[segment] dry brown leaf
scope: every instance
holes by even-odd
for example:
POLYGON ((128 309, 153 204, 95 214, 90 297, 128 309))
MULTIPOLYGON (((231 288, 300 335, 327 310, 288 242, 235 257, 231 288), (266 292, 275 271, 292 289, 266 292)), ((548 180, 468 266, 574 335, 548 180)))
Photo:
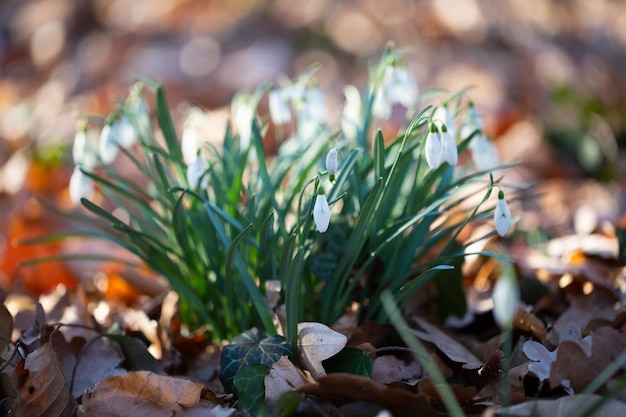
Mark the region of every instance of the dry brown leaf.
POLYGON ((536 339, 542 340, 546 337, 547 331, 545 326, 543 322, 532 313, 526 311, 523 307, 518 307, 516 315, 513 322, 513 325, 515 329, 526 331, 532 334, 536 339))
POLYGON ((13 377, 14 385, 18 392, 18 406, 15 417, 29 417, 33 416, 46 417, 71 417, 76 406, 76 402, 67 388, 60 364, 54 352, 49 344, 45 344, 30 353, 25 359, 20 361, 14 371, 13 377))
POLYGON ((108 377, 121 374, 127 371, 119 367, 125 359, 120 347, 117 343, 98 336, 87 341, 82 338, 73 338, 69 344, 60 332, 55 332, 51 337, 50 341, 60 361, 65 378, 68 384, 72 384, 70 388, 74 397, 78 397, 83 394, 85 390, 93 387, 102 380, 108 377), (76 362, 80 356, 80 362, 76 362))
POLYGON ((338 373, 333 373, 319 378, 316 384, 307 385, 298 389, 298 391, 324 399, 338 406, 355 401, 366 401, 375 403, 388 410, 396 417, 411 417, 415 416, 428 417, 446 416, 446 413, 441 413, 431 406, 428 397, 422 394, 416 394, 403 389, 396 389, 382 386, 369 378, 353 375, 338 373))
POLYGON ((452 361, 463 364, 463 369, 478 369, 484 365, 477 357, 461 344, 450 337, 437 327, 431 324, 418 316, 414 316, 413 319, 424 331, 415 329, 411 329, 412 333, 417 337, 433 344, 447 356, 452 361))
POLYGON ((323 324, 314 322, 304 322, 298 324, 298 349, 300 360, 304 368, 310 372, 315 379, 326 374, 322 364, 322 361, 331 357, 338 353, 346 346, 347 338, 346 336, 331 329, 327 326, 323 324))
POLYGON ((626 348, 626 342, 622 333, 607 326, 596 329, 592 334, 591 349, 591 356, 588 355, 578 342, 566 341, 560 343, 555 361, 552 365, 550 372, 550 383, 553 387, 559 384, 572 389, 576 393, 580 392, 626 348))
MULTIPOLYGON (((507 416, 526 417, 539 416, 562 417, 574 417, 582 414, 597 401, 602 398, 597 395, 580 395, 565 396, 558 399, 540 400, 530 401, 497 410, 497 416, 507 416), (581 410, 577 413, 574 411, 581 410)), ((601 409, 596 411, 593 415, 595 417, 609 417, 622 416, 626 415, 626 403, 615 400, 609 400, 601 409)))
POLYGON ((376 381, 385 384, 401 381, 406 382, 414 381, 418 378, 424 375, 423 369, 417 362, 413 361, 408 364, 402 360, 393 355, 384 355, 376 358, 373 363, 372 378, 376 381))
POLYGON ((293 363, 289 360, 287 356, 282 356, 279 360, 274 363, 264 381, 265 391, 265 398, 267 402, 277 401, 283 393, 292 391, 310 383, 302 372, 295 367, 293 363))
POLYGON ((82 401, 81 412, 92 414, 105 411, 119 416, 146 417, 169 417, 182 415, 183 407, 192 407, 199 402, 204 385, 184 379, 160 375, 146 371, 136 371, 117 376, 110 377, 98 383, 94 389, 84 394, 82 401))

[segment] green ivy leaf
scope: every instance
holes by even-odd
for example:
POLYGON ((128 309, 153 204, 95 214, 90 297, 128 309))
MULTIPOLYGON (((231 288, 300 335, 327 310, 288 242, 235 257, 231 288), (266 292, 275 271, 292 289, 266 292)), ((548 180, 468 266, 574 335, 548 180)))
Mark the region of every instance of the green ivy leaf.
POLYGON ((270 371, 270 367, 262 364, 253 364, 242 367, 233 379, 233 383, 238 394, 238 401, 240 406, 250 411, 252 415, 260 415, 264 406, 265 390, 264 380, 266 376, 270 371))
POLYGON ((293 348, 288 343, 284 337, 277 335, 267 336, 266 332, 260 331, 256 328, 252 328, 231 340, 229 345, 225 346, 222 350, 220 368, 220 379, 227 393, 237 393, 232 381, 238 373, 247 365, 260 364, 270 367, 282 356, 286 355, 293 359, 293 348))
POLYGON ((305 394, 297 391, 288 391, 281 395, 281 396, 273 407, 272 412, 273 417, 289 417, 293 416, 296 412, 300 404, 305 398, 305 394))
POLYGON ((340 351, 340 352, 328 359, 323 361, 322 363, 327 373, 336 373, 340 372, 353 374, 368 377, 372 376, 373 362, 367 353, 362 349, 351 347, 346 347, 340 351))

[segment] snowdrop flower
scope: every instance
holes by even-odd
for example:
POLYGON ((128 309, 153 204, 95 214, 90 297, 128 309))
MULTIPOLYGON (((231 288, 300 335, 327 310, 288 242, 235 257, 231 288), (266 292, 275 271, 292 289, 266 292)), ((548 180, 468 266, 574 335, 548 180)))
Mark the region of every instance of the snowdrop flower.
POLYGON ((498 200, 495 209, 494 214, 494 218, 495 226, 497 233, 501 236, 505 236, 509 230, 511 223, 511 214, 507 204, 506 200, 504 200, 504 193, 500 190, 498 193, 498 200))
POLYGON ((439 167, 442 161, 442 154, 443 150, 440 135, 438 129, 434 124, 431 124, 429 131, 427 134, 425 142, 425 155, 428 165, 431 169, 435 169, 439 167))
POLYGON ((419 92, 416 80, 406 65, 398 65, 394 63, 387 66, 385 69, 381 86, 376 90, 372 111, 374 116, 382 120, 386 120, 390 117, 393 104, 400 104, 407 108, 413 105, 417 102, 419 92))
POLYGON ((194 108, 190 112, 185 121, 181 138, 181 150, 184 162, 188 165, 192 164, 198 157, 198 152, 200 148, 200 142, 199 127, 202 111, 198 109, 194 108))
POLYGON ((475 106, 473 102, 470 102, 467 110, 464 115, 463 120, 460 131, 462 139, 468 138, 473 132, 477 131, 483 131, 484 127, 482 119, 475 106))
POLYGON ((314 220, 316 227, 320 233, 326 232, 329 226, 330 220, 330 208, 326 197, 323 190, 320 186, 315 202, 314 206, 313 213, 314 220))
POLYGON ((452 166, 456 166, 458 161, 458 150, 454 138, 447 129, 447 125, 443 125, 441 129, 441 133, 440 138, 441 139, 442 159, 446 162, 452 166))
POLYGON ((99 145, 99 153, 100 159, 104 165, 109 165, 113 163, 119 151, 119 146, 117 140, 116 127, 111 120, 103 126, 100 136, 99 145))
POLYGON ((122 114, 114 123, 116 127, 115 129, 117 136, 117 141, 120 146, 124 148, 129 148, 134 145, 137 141, 137 133, 135 129, 126 115, 122 114))
POLYGON ((137 129, 136 133, 139 135, 146 135, 149 130, 150 132, 150 115, 148 107, 142 95, 141 83, 139 83, 134 85, 130 92, 125 104, 126 111, 128 115, 133 121, 137 129))
POLYGON ((419 90, 414 76, 406 65, 391 65, 386 68, 384 81, 387 98, 393 104, 397 103, 407 108, 409 108, 417 102, 419 90))
POLYGON ((69 186, 69 193, 71 201, 75 204, 79 204, 82 197, 83 198, 90 199, 93 197, 94 189, 94 185, 93 180, 84 173, 78 165, 74 169, 70 179, 69 186))
POLYGON ((361 109, 362 105, 359 91, 354 85, 349 85, 344 88, 344 94, 346 99, 342 114, 341 126, 343 134, 346 138, 351 139, 356 138, 358 134, 358 130, 361 123, 361 109))
POLYGON ((240 145, 242 149, 248 149, 252 135, 252 124, 255 117, 256 105, 257 104, 254 96, 246 93, 238 93, 233 100, 231 108, 233 119, 233 123, 236 130, 239 134, 240 145))
POLYGON ((85 126, 78 127, 73 144, 73 150, 72 152, 74 164, 78 166, 81 166, 88 170, 93 170, 97 164, 97 153, 94 144, 90 139, 85 126))
POLYGON ((479 133, 473 137, 468 146, 471 152, 472 159, 476 168, 480 171, 485 171, 490 170, 497 166, 500 162, 497 148, 494 143, 481 133, 479 133))
POLYGON ((494 285, 492 293, 492 297, 494 305, 493 310, 493 315, 496 322, 502 329, 510 329, 517 312, 517 308, 520 297, 520 292, 515 277, 513 268, 508 263, 502 266, 502 274, 497 280, 494 285))
POLYGON ((203 177, 208 168, 208 164, 203 158, 198 156, 187 168, 186 175, 188 184, 191 189, 197 189, 205 186, 209 179, 205 176, 203 177))
POLYGON ((449 134, 454 138, 456 138, 456 126, 455 122, 454 115, 447 107, 443 106, 438 106, 434 113, 433 119, 438 120, 446 127, 449 134))
POLYGON ((336 148, 331 148, 326 157, 326 166, 330 181, 334 182, 336 174, 338 167, 337 156, 337 152, 336 148))
POLYGON ((300 107, 298 113, 298 132, 303 139, 311 139, 318 131, 320 127, 326 120, 327 108, 325 99, 323 94, 317 86, 303 91, 300 97, 300 107))
POLYGON ((287 89, 282 89, 274 88, 269 92, 268 97, 270 116, 274 125, 282 125, 291 122, 291 112, 288 101, 292 93, 287 89))

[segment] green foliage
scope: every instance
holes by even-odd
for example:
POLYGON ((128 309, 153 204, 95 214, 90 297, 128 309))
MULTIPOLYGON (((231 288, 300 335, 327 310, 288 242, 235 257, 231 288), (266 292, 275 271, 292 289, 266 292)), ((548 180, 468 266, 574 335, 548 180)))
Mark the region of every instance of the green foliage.
POLYGON ((352 347, 346 347, 337 354, 323 362, 324 369, 328 373, 349 373, 368 377, 372 377, 373 361, 363 349, 352 347))
POLYGON ((241 370, 250 365, 260 364, 266 366, 269 372, 269 367, 282 356, 288 356, 293 358, 293 349, 282 336, 274 335, 268 336, 254 327, 231 340, 229 344, 224 347, 221 354, 220 371, 220 379, 224 387, 227 392, 240 392, 235 390, 234 380, 241 370))
MULTIPOLYGON (((462 91, 421 107, 416 94, 407 110, 406 125, 394 139, 374 130, 377 114, 376 98, 406 105, 406 97, 393 98, 387 74, 400 68, 403 56, 389 47, 372 73, 370 85, 359 94, 359 105, 348 129, 336 131, 319 118, 321 104, 312 69, 283 87, 289 91, 298 129, 287 139, 275 128, 276 153, 266 150, 267 118, 257 117, 257 104, 271 87, 265 83, 252 93, 239 93, 232 102, 232 122, 220 142, 203 138, 192 162, 180 143, 162 86, 150 79, 141 79, 107 120, 126 117, 137 135, 137 147, 116 143, 122 162, 135 170, 134 177, 121 172, 116 165, 81 166, 79 173, 96 184, 102 200, 86 194, 80 201, 89 214, 75 216, 81 227, 74 235, 106 239, 134 254, 137 260, 165 278, 180 296, 182 319, 191 329, 206 325, 210 337, 219 343, 257 325, 269 334, 276 334, 273 307, 266 302, 266 288, 280 283, 280 304, 286 304, 286 339, 295 346, 298 321, 334 322, 356 301, 360 320, 386 318, 378 295, 387 288, 402 306, 422 285, 444 269, 460 265, 465 249, 456 238, 469 221, 484 221, 493 210, 486 203, 496 182, 486 174, 506 166, 494 161, 493 168, 477 170, 472 164, 452 167, 448 161, 436 167, 426 166, 424 143, 431 126, 445 123, 436 112, 443 105, 460 121, 471 108, 462 91), (323 191, 330 205, 331 217, 328 232, 318 234, 314 220, 316 195, 323 191), (330 148, 335 148, 339 156, 338 172, 332 182, 322 163, 330 148), (156 120, 160 134, 153 128, 144 95, 154 95, 156 120), (469 199, 484 193, 482 201, 467 215, 469 199), (123 209, 131 219, 127 222, 111 212, 111 206, 123 209), (468 184, 482 184, 469 193, 468 184)), ((480 133, 480 123, 463 121, 464 132, 453 137, 454 152, 462 153, 480 133)), ((453 291, 440 299, 445 303, 456 303, 451 312, 461 313, 459 270, 444 287, 453 291)), ((76 254, 76 259, 98 258, 94 255, 76 254)), ((435 97, 439 93, 427 92, 421 98, 435 97)), ((190 122, 180 136, 184 143, 190 122)))
POLYGON ((156 370, 157 362, 155 358, 150 354, 145 343, 136 337, 120 334, 107 334, 106 338, 117 342, 120 346, 125 358, 123 365, 127 370, 132 371, 143 370, 154 371, 156 370))

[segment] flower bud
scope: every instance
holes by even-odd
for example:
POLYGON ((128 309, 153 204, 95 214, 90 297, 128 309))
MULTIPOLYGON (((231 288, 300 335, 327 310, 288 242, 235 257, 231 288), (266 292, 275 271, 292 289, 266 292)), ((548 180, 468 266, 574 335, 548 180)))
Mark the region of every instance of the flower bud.
POLYGON ((85 126, 79 126, 76 133, 73 145, 73 150, 72 152, 74 164, 82 167, 88 170, 93 170, 97 164, 97 152, 95 148, 95 144, 91 141, 85 126))
POLYGON ((506 201, 504 199, 504 193, 500 190, 498 193, 498 200, 495 209, 494 214, 494 218, 495 226, 497 233, 501 236, 505 236, 509 230, 511 223, 511 214, 506 201))
POLYGON ((334 182, 336 174, 338 167, 337 156, 337 152, 336 148, 331 148, 326 157, 326 166, 330 181, 334 182))
POLYGON ((320 188, 316 197, 314 206, 313 213, 314 220, 316 227, 320 233, 326 232, 329 226, 330 220, 330 208, 326 197, 323 190, 320 188))

